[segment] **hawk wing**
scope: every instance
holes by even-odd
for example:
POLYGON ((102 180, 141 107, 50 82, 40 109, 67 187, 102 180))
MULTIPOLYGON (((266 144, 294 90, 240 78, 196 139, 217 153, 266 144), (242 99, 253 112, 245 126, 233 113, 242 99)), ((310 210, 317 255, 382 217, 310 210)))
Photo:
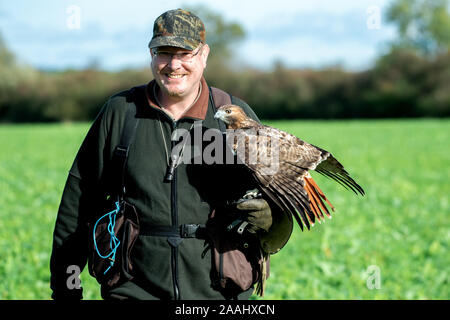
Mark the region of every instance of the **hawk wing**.
POLYGON ((357 194, 365 195, 363 188, 352 179, 349 174, 344 168, 342 164, 336 159, 335 159, 331 153, 318 147, 315 147, 319 150, 321 150, 324 160, 316 167, 315 171, 323 175, 336 181, 340 184, 345 188, 351 190, 357 194))
POLYGON ((323 212, 329 216, 329 211, 324 202, 325 200, 333 211, 334 208, 311 177, 308 170, 314 170, 324 159, 324 154, 322 150, 290 134, 272 127, 262 125, 256 128, 241 130, 234 142, 233 148, 241 162, 245 164, 252 172, 259 184, 262 192, 276 204, 284 210, 292 214, 302 229, 304 224, 308 229, 314 224, 316 217, 319 221, 325 217, 323 212))

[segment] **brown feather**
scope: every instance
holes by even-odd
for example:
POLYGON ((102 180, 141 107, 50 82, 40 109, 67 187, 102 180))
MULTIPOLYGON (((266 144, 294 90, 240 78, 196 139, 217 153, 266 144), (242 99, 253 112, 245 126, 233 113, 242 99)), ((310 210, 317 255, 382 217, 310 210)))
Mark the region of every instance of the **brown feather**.
MULTIPOLYGON (((308 219, 310 224, 314 225, 315 219, 314 213, 312 209, 308 204, 309 204, 309 200, 306 191, 305 192, 302 186, 301 189, 300 189, 287 182, 287 178, 280 176, 279 179, 280 182, 284 182, 284 184, 280 184, 280 185, 283 189, 287 190, 295 202, 299 204, 297 206, 302 208, 303 213, 308 219), (302 192, 300 191, 304 191, 304 195, 302 192), (288 189, 286 188, 291 187, 288 189)), ((292 179, 290 182, 292 183, 292 179)))

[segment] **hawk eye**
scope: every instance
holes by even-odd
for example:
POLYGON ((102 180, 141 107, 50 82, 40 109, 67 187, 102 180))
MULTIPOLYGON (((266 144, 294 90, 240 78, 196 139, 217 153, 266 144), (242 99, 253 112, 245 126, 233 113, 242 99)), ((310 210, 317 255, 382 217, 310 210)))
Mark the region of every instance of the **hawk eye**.
POLYGON ((231 112, 231 111, 232 110, 228 109, 224 111, 228 114, 232 113, 231 112))

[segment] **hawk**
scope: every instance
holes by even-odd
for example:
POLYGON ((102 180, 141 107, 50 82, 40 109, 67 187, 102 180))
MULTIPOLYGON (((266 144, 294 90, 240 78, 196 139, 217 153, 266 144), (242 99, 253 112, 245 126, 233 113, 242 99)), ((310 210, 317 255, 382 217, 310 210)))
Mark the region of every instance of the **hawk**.
POLYGON ((362 187, 352 179, 341 163, 329 152, 306 142, 293 135, 273 127, 263 125, 248 117, 240 107, 235 105, 224 105, 218 109, 214 117, 223 121, 227 128, 227 141, 236 156, 249 169, 257 184, 260 191, 284 211, 290 213, 296 220, 302 230, 304 225, 309 229, 317 219, 320 223, 326 216, 331 217, 329 208, 334 212, 334 207, 310 175, 309 171, 313 170, 325 176, 334 180, 346 188, 358 194, 364 195, 365 193, 362 187))

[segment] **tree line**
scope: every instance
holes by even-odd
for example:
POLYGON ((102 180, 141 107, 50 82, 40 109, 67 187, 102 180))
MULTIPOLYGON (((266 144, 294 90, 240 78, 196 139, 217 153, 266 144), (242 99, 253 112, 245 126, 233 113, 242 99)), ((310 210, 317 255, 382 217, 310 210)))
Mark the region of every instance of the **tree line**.
MULTIPOLYGON (((422 57, 413 51, 403 50, 396 50, 380 58, 372 69, 359 72, 351 72, 336 68, 327 68, 319 70, 297 69, 289 69, 278 63, 269 71, 250 69, 236 71, 220 65, 208 65, 205 76, 209 84, 221 88, 246 101, 262 119, 301 118, 306 119, 383 118, 416 117, 450 117, 450 53, 442 54, 431 60, 422 57)), ((0 69, 0 98, 0 122, 9 122, 90 121, 94 118, 107 98, 115 93, 150 81, 152 77, 149 69, 124 71, 115 73, 96 70, 76 70, 60 72, 45 72, 27 69, 18 71, 0 69)))

